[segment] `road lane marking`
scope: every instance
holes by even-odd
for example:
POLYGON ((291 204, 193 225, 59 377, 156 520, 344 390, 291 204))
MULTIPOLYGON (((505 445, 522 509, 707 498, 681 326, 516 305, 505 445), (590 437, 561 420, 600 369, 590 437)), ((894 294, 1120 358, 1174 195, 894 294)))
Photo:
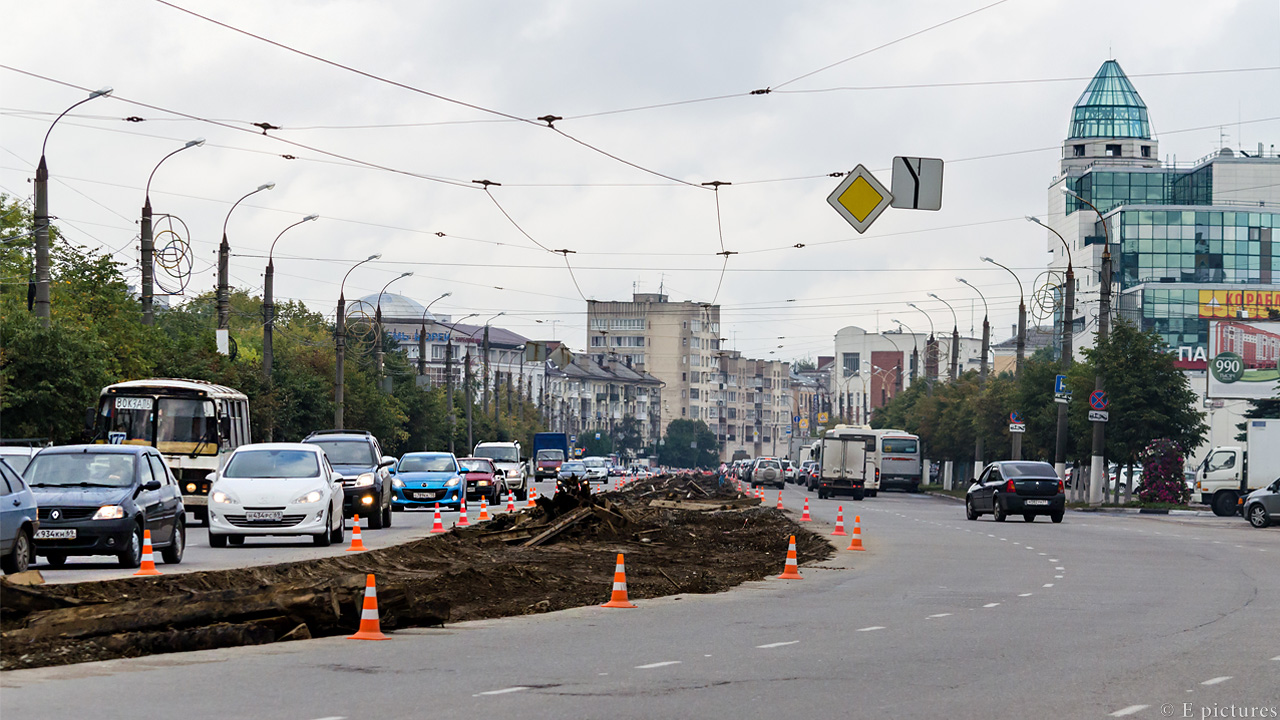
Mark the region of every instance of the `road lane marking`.
POLYGON ((474 696, 489 696, 506 694, 525 690, 530 688, 524 686, 515 686, 498 690, 482 692, 474 696))
POLYGON ((1280 656, 1277 656, 1271 659, 1273 661, 1280 661, 1280 656))
POLYGON ((1022 593, 1024 594, 1019 594, 1018 597, 1028 597, 1033 595, 1033 593, 1022 593))
POLYGON ((1059 566, 1054 568, 1056 569, 1054 570, 1063 571, 1065 570, 1065 567, 1061 566, 1059 566))
POLYGON ((1139 705, 1133 705, 1111 713, 1110 716, 1115 717, 1120 717, 1130 715, 1138 712, 1151 706, 1150 705, 1143 704, 1139 705))
MULTIPOLYGON (((886 629, 885 626, 871 626, 862 628, 855 630, 858 632, 865 632, 878 630, 882 629, 886 629)), ((1276 658, 1274 659, 1280 660, 1280 658, 1276 658)))
POLYGON ((678 664, 682 661, 665 661, 638 666, 634 669, 650 669, 672 665, 678 664))
POLYGON ((939 618, 946 617, 952 615, 951 613, 941 613, 928 616, 928 619, 939 618))
POLYGON ((1031 546, 1024 546, 1029 550, 1033 550, 1035 549, 1031 546))
POLYGON ((1001 604, 997 602, 994 602, 986 604, 982 607, 987 608, 991 608, 996 607, 1001 604))
POLYGON ((1054 586, 1054 584, 1052 583, 1047 583, 1042 586, 1042 587, 1046 588, 1050 588, 1054 586))
POLYGON ((1203 682, 1200 684, 1206 686, 1219 684, 1228 680, 1232 679, 1233 676, 1219 676, 1203 682))
POLYGON ((1049 563, 1050 562, 1056 563, 1061 561, 1058 559, 1049 559, 1049 563))
POLYGON ((801 641, 784 641, 782 642, 778 642, 756 646, 758 650, 759 649, 767 649, 790 645, 797 644, 801 641))
POLYGON ((1065 577, 1062 575, 1054 575, 1055 579, 1062 579, 1065 577))
POLYGON ((1046 556, 1047 554, 1043 552, 1039 552, 1038 555, 1041 556, 1046 556))
POLYGON ((314 720, 346 720, 346 716, 331 716, 329 717, 318 718, 314 720))

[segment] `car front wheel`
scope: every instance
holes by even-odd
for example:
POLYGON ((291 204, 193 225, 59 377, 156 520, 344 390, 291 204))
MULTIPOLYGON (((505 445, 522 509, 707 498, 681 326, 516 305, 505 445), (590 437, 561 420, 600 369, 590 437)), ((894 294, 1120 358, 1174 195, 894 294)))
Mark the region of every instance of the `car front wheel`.
POLYGON ((27 571, 31 560, 32 541, 30 531, 24 527, 19 531, 9 554, 0 559, 0 567, 6 575, 27 571))
POLYGON ((368 527, 371 529, 382 529, 384 525, 383 520, 383 514, 380 509, 373 510, 367 518, 368 522, 368 527))
MULTIPOLYGON (((327 547, 331 545, 331 538, 332 516, 331 514, 326 517, 326 525, 324 530, 312 536, 314 546, 327 547)), ((372 526, 372 522, 369 524, 372 526)))
POLYGON ((142 553, 142 531, 141 527, 137 527, 129 537, 128 544, 126 548, 117 555, 119 565, 124 568, 136 568, 140 566, 142 553))
POLYGON ((971 521, 976 521, 980 515, 976 511, 973 506, 972 498, 966 498, 965 504, 966 506, 966 518, 971 521))
POLYGON ((1260 503, 1256 503, 1248 509, 1247 516, 1251 525, 1256 528, 1265 528, 1271 523, 1265 509, 1260 503))

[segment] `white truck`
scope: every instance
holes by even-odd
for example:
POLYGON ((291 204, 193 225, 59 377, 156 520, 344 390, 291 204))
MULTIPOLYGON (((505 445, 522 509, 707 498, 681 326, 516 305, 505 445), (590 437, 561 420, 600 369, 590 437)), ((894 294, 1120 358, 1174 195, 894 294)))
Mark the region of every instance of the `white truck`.
POLYGON ((1240 500, 1251 491, 1266 487, 1280 477, 1280 419, 1246 419, 1246 446, 1220 446, 1213 448, 1196 470, 1193 499, 1210 506, 1217 516, 1228 516, 1240 513, 1240 500))
POLYGON ((504 476, 506 487, 515 494, 517 499, 522 501, 527 499, 528 487, 528 479, 527 466, 523 459, 520 442, 481 442, 476 445, 473 452, 473 456, 488 458, 493 462, 496 470, 504 476))
POLYGON ((820 499, 837 494, 850 494, 856 502, 865 498, 869 485, 878 488, 878 473, 873 458, 876 447, 876 434, 868 429, 838 427, 827 431, 821 442, 819 472, 816 488, 820 499))

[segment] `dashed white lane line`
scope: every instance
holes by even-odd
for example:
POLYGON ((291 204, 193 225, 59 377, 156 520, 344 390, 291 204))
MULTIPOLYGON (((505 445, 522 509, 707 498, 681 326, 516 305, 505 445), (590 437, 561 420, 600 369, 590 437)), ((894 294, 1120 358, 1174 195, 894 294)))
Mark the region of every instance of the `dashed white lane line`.
POLYGON ((634 669, 650 669, 673 665, 682 663, 680 661, 665 661, 638 666, 634 669))
POLYGON ((941 613, 928 616, 928 619, 940 618, 945 617, 952 615, 952 613, 941 613))
POLYGON ((993 602, 991 603, 986 604, 982 607, 987 608, 991 608, 996 607, 1000 605, 1001 604, 997 602, 993 602))
POLYGON ((1280 656, 1276 656, 1271 659, 1273 661, 1280 661, 1280 656))
POLYGON ((515 686, 498 690, 482 692, 475 695, 475 697, 484 696, 502 695, 521 691, 529 689, 527 686, 515 686))
POLYGON ((1060 562, 1060 560, 1051 558, 1050 560, 1049 558, 1049 562, 1051 562, 1055 563, 1060 562))
POLYGON ((1050 588, 1054 586, 1054 584, 1052 583, 1047 583, 1041 586, 1045 588, 1050 588))
POLYGON ((1228 680, 1232 679, 1232 676, 1220 676, 1205 681, 1200 684, 1202 685, 1209 686, 1219 684, 1228 680))
POLYGON ((1141 704, 1139 705, 1133 705, 1111 713, 1110 716, 1117 717, 1127 716, 1138 712, 1151 706, 1149 705, 1141 704))
POLYGON ((1041 556, 1046 556, 1047 554, 1043 552, 1039 552, 1038 555, 1041 556))
POLYGON ((1054 575, 1055 579, 1062 579, 1065 577, 1062 575, 1054 575))
POLYGON ((1033 550, 1035 549, 1031 546, 1024 546, 1029 550, 1033 550))
POLYGON ((1062 566, 1059 566, 1055 567, 1055 570, 1062 571, 1066 570, 1064 569, 1066 568, 1062 566))
POLYGON ((346 720, 346 716, 331 716, 329 717, 318 718, 314 720, 346 720))
MULTIPOLYGON (((884 629, 886 629, 885 626, 870 626, 868 627, 860 628, 855 631, 859 632, 866 632, 884 629)), ((1275 659, 1280 659, 1279 657, 1275 659)))
POLYGON ((801 641, 784 641, 782 642, 778 642, 756 646, 759 649, 767 649, 785 646, 790 645, 797 644, 801 641))
POLYGON ((1018 595, 1018 597, 1028 597, 1033 595, 1033 593, 1023 593, 1018 595))

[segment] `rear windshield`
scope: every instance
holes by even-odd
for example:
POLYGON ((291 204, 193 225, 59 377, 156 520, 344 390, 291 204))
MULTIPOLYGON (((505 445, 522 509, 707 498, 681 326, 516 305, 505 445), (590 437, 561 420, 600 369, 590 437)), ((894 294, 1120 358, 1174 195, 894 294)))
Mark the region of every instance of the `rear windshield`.
POLYGON ((221 476, 228 478, 310 478, 319 476, 319 466, 317 456, 314 452, 303 450, 264 449, 241 451, 233 454, 221 476))
POLYGON ((885 438, 882 442, 882 452, 889 453, 914 454, 918 452, 918 440, 911 438, 885 438))
POLYGON ((361 441, 309 441, 321 447, 332 465, 354 465, 369 466, 377 464, 370 446, 367 442, 361 441))
POLYGON ((41 454, 36 456, 27 467, 24 477, 31 487, 81 486, 128 487, 134 483, 135 456, 131 454, 111 453, 77 453, 41 454))
POLYGON ((758 468, 765 469, 777 469, 780 467, 778 461, 774 460, 763 460, 758 463, 758 468))
POLYGON ((1000 466, 1003 477, 1008 478, 1027 477, 1050 478, 1057 478, 1056 473, 1053 467, 1047 463, 1041 462, 1016 462, 1012 463, 1005 463, 1000 466))
POLYGON ((564 461, 564 452, 556 449, 545 449, 537 451, 536 459, 540 461, 564 461))
POLYGON ((457 464, 454 458, 447 455, 423 456, 407 455, 402 458, 398 467, 399 472, 456 472, 457 464))

